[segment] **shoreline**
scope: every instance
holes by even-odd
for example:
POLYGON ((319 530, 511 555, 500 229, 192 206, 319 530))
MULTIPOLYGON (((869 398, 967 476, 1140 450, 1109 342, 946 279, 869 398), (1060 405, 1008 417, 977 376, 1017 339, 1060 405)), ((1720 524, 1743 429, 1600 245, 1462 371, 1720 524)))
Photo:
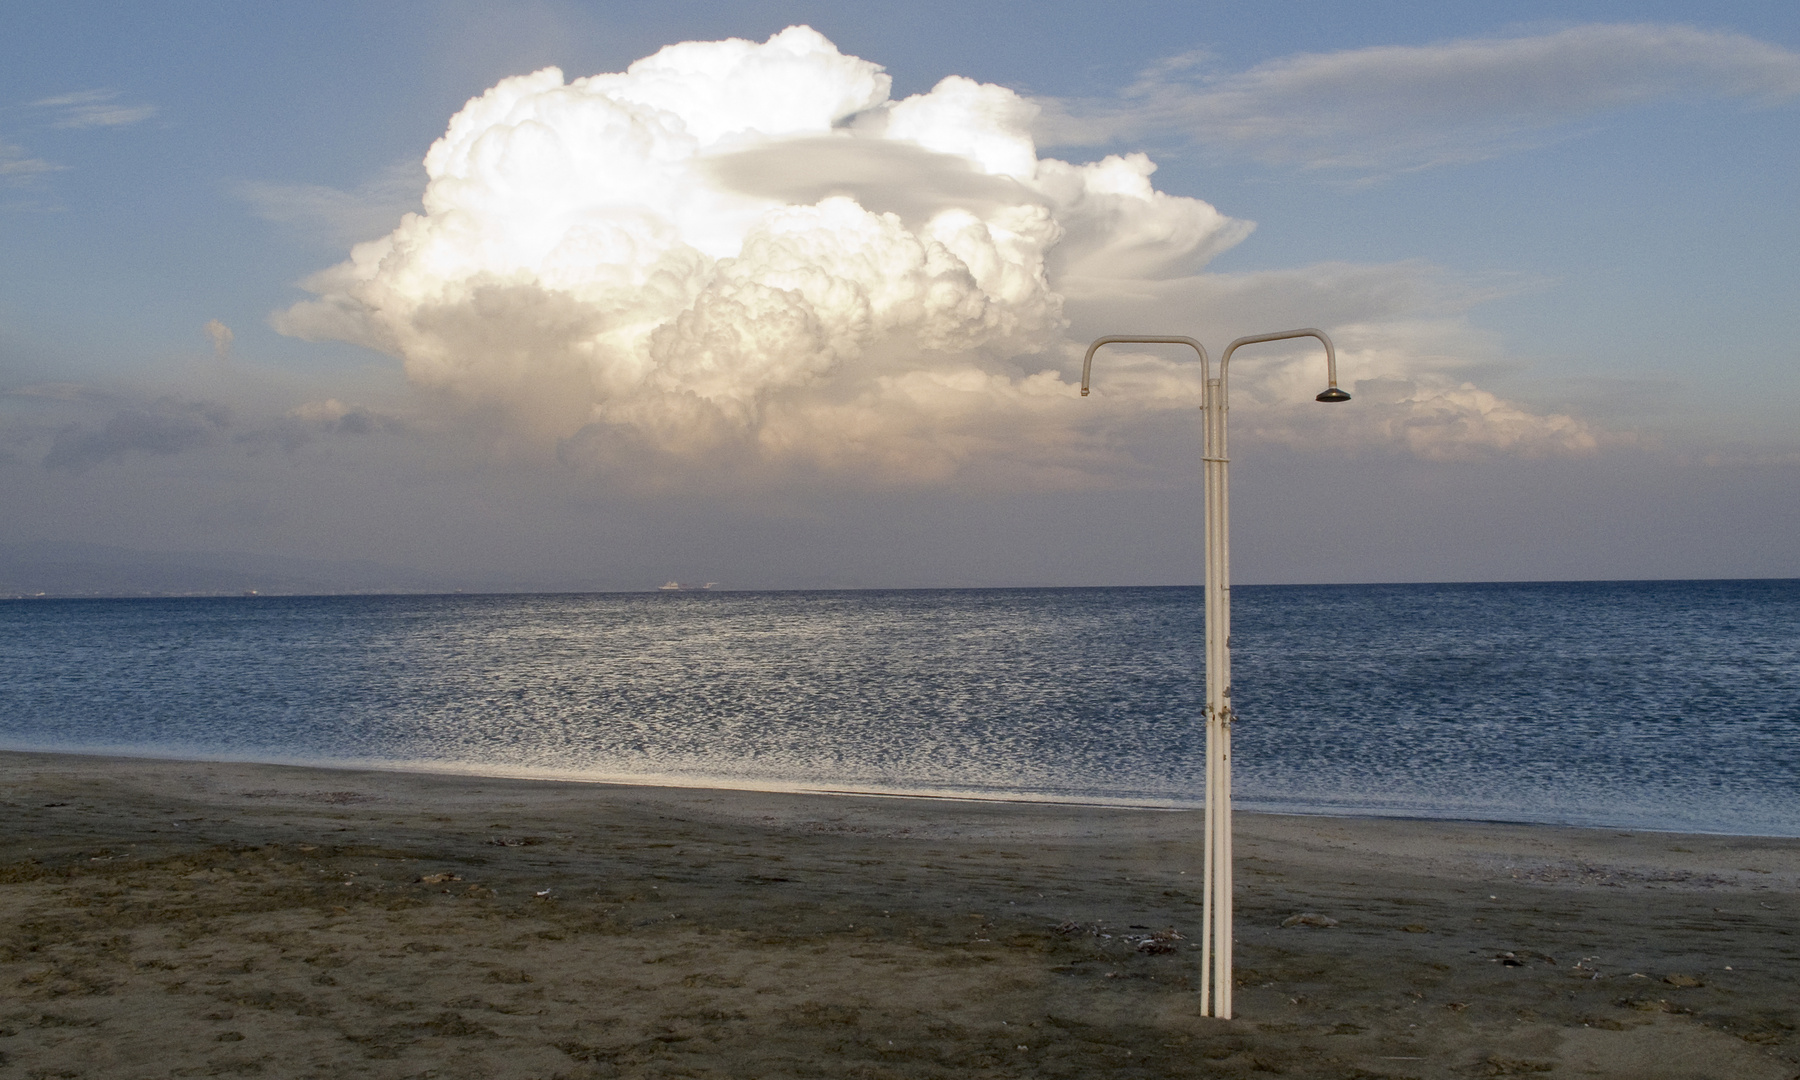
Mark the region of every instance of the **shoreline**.
MULTIPOLYGON (((139 747, 86 749, 0 746, 0 755, 31 755, 173 763, 258 766, 363 773, 434 776, 642 788, 955 802, 1056 806, 1183 813, 1202 811, 1203 802, 1144 798, 1140 800, 1024 793, 995 793, 789 785, 706 776, 688 777, 664 774, 583 774, 571 772, 461 768, 447 762, 339 761, 206 756, 177 751, 162 755, 139 747)), ((1757 833, 1624 823, 1593 823, 1496 817, 1434 816, 1410 808, 1388 812, 1377 808, 1329 807, 1321 809, 1271 808, 1270 803, 1239 795, 1234 797, 1235 814, 1310 819, 1430 822, 1536 828, 1640 832, 1682 836, 1738 837, 1747 839, 1800 840, 1800 833, 1757 833)))
POLYGON ((1198 1016, 1199 813, 1050 803, 793 793, 0 751, 0 797, 12 826, 0 848, 0 1056, 25 1073, 159 1077, 196 1073, 561 1078, 628 1076, 1475 1076, 1553 1074, 1791 1080, 1800 1067, 1800 840, 1432 820, 1240 813, 1237 819, 1238 1016, 1227 1022, 1198 1016))

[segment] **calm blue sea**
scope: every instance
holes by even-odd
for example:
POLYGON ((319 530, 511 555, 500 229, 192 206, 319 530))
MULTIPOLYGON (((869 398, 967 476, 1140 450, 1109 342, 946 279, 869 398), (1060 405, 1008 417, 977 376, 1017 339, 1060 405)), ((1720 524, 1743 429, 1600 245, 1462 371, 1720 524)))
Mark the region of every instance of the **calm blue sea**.
MULTIPOLYGON (((1202 592, 1188 587, 1079 589, 0 601, 0 747, 789 788, 951 794, 1192 805, 1202 798, 1202 592)), ((1240 587, 1234 590, 1236 793, 1244 809, 1484 819, 1800 836, 1800 580, 1674 582, 1240 587)))

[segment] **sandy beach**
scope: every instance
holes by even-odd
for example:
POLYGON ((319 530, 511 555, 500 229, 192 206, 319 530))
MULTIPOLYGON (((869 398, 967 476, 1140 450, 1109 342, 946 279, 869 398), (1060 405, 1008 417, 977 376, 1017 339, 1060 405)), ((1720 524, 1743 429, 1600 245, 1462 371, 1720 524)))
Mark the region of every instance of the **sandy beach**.
POLYGON ((0 1076, 137 1078, 217 1075, 419 1077, 1375 1077, 1594 1076, 1794 1079, 1800 1067, 1800 841, 1432 821, 1239 816, 1237 1017, 1227 1022, 1198 1015, 1199 819, 1191 812, 621 786, 398 773, 0 753, 0 1076))

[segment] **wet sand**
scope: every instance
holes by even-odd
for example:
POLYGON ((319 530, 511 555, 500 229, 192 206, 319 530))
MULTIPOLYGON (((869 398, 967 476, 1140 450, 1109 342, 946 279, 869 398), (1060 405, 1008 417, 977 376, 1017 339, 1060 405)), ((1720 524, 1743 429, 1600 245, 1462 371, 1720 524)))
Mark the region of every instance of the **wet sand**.
POLYGON ((1800 841, 1461 823, 1240 815, 1236 1019, 1203 1019, 1198 1011, 1199 817, 1185 812, 638 787, 0 752, 0 1077, 319 1076, 521 1078, 652 1077, 1717 1077, 1787 1080, 1800 1073, 1800 841))

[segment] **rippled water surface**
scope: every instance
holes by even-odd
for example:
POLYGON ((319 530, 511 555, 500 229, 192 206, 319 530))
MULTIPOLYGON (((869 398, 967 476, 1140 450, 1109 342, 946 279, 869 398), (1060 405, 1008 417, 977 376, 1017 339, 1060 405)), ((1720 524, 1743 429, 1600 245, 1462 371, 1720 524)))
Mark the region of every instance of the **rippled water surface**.
MULTIPOLYGON (((766 786, 1192 803, 1202 796, 1200 589, 1119 589, 0 601, 0 746, 260 760, 387 764, 472 771, 766 786)), ((1235 588, 1236 795, 1243 808, 1461 817, 1800 836, 1800 581, 1235 588)))

